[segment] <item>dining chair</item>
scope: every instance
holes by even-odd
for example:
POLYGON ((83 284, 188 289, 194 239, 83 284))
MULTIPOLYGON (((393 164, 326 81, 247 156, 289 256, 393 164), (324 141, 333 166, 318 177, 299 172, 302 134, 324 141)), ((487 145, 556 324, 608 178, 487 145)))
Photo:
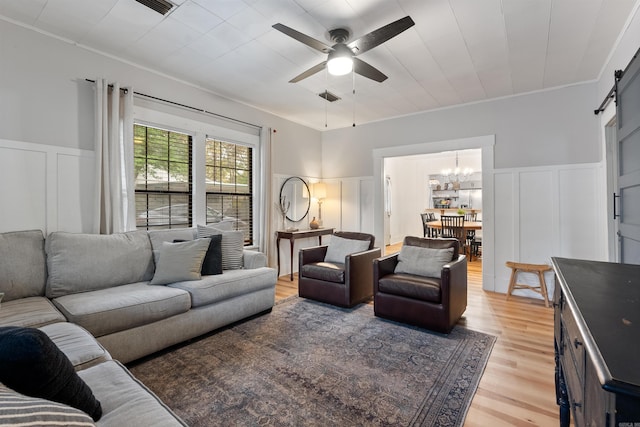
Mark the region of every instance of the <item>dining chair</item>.
MULTIPOLYGON (((475 238, 476 234, 476 230, 467 230, 466 232, 467 240, 467 244, 469 247, 473 247, 473 242, 475 238)), ((476 222, 477 220, 477 212, 467 212, 464 214, 464 218, 466 222, 476 222)), ((470 260, 473 254, 470 251, 470 260)))
POLYGON ((428 224, 429 222, 436 221, 435 214, 431 212, 426 213, 422 213, 420 214, 423 227, 423 237, 437 237, 437 228, 429 227, 428 224))
POLYGON ((464 227, 465 217, 460 215, 442 215, 440 218, 442 226, 441 237, 446 238, 453 238, 457 239, 460 243, 461 251, 464 255, 466 253, 467 243, 467 238, 466 233, 464 227))

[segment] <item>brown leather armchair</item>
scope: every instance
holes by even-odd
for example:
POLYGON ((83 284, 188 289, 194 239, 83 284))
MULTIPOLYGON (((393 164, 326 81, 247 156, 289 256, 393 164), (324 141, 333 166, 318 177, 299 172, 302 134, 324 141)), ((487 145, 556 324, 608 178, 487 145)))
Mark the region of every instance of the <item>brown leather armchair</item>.
POLYGON ((449 333, 467 308, 467 263, 465 255, 459 254, 459 242, 455 239, 432 239, 406 236, 403 245, 440 249, 454 248, 452 261, 442 267, 440 277, 427 277, 404 273, 395 273, 399 253, 376 259, 373 264, 374 284, 374 311, 376 316, 433 330, 444 333, 449 333))
POLYGON ((351 307, 368 299, 373 295, 373 260, 381 256, 380 248, 373 248, 375 237, 371 234, 351 232, 337 232, 333 235, 346 239, 369 241, 367 250, 347 255, 343 263, 324 261, 328 249, 327 245, 299 250, 299 296, 343 307, 351 307))

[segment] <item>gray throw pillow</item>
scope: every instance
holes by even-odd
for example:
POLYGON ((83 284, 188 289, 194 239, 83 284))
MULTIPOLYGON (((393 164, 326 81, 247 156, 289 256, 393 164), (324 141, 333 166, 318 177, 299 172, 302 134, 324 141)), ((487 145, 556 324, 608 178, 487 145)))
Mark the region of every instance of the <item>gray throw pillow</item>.
POLYGON ((324 261, 326 262, 339 263, 345 263, 346 256, 352 254, 368 250, 370 242, 367 240, 363 240, 347 239, 332 235, 327 250, 324 261))
POLYGON ((214 227, 198 225, 197 228, 197 237, 202 238, 209 237, 213 235, 222 235, 221 247, 222 249, 222 266, 223 270, 228 270, 241 269, 243 265, 244 235, 243 231, 222 231, 214 227))
POLYGON ((430 248, 426 248, 415 246, 404 245, 401 250, 398 256, 398 263, 395 269, 394 273, 403 273, 421 276, 437 278, 441 276, 442 267, 446 264, 452 261, 453 252, 453 248, 440 249, 430 248))
POLYGON ((201 272, 202 264, 210 243, 210 239, 197 239, 191 241, 176 243, 163 242, 155 272, 150 284, 155 285, 162 285, 182 281, 201 280, 201 272))

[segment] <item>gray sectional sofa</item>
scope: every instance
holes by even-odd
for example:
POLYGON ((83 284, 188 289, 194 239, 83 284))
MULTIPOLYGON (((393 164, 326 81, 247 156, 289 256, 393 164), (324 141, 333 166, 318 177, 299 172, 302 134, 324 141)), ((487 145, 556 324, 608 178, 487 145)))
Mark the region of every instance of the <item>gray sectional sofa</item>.
POLYGON ((212 232, 222 235, 222 265, 234 269, 226 269, 220 274, 186 278, 168 283, 166 273, 181 270, 181 263, 190 263, 192 253, 168 252, 169 243, 189 241, 179 247, 203 246, 198 238, 201 230, 193 228, 150 232, 139 231, 110 235, 98 235, 55 232, 45 238, 40 230, 0 233, 0 291, 5 294, 0 306, 0 326, 17 326, 39 328, 66 354, 102 404, 103 416, 97 425, 182 425, 181 421, 148 390, 130 375, 122 363, 126 363, 240 320, 270 310, 274 305, 277 276, 275 269, 268 267, 265 254, 238 248, 231 231, 212 232), (159 279, 160 270, 164 271, 164 277, 159 279))

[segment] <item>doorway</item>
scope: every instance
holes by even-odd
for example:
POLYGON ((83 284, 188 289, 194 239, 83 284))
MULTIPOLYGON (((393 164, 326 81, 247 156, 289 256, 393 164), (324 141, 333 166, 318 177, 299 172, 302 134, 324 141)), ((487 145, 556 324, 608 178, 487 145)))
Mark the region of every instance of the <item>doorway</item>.
MULTIPOLYGON (((434 154, 451 151, 473 149, 480 149, 481 156, 483 211, 483 258, 482 265, 483 289, 493 291, 495 287, 494 275, 494 241, 493 237, 494 229, 494 209, 493 178, 494 162, 493 149, 495 142, 495 135, 484 136, 467 138, 377 149, 373 151, 374 171, 374 232, 377 244, 383 244, 385 240, 385 218, 387 214, 385 210, 386 178, 384 165, 385 159, 407 156, 434 154)), ((408 189, 415 192, 426 185, 425 183, 416 183, 408 189)), ((392 182, 393 187, 392 193, 407 191, 392 182)), ((418 235, 423 235, 420 223, 418 235)), ((418 216, 414 210, 413 215, 418 216)))
POLYGON ((481 149, 464 150, 406 156, 384 158, 385 192, 385 246, 400 243, 405 236, 423 236, 421 213, 432 212, 438 220, 443 208, 449 214, 456 214, 458 209, 473 210, 481 221, 482 211, 482 196, 481 149))

